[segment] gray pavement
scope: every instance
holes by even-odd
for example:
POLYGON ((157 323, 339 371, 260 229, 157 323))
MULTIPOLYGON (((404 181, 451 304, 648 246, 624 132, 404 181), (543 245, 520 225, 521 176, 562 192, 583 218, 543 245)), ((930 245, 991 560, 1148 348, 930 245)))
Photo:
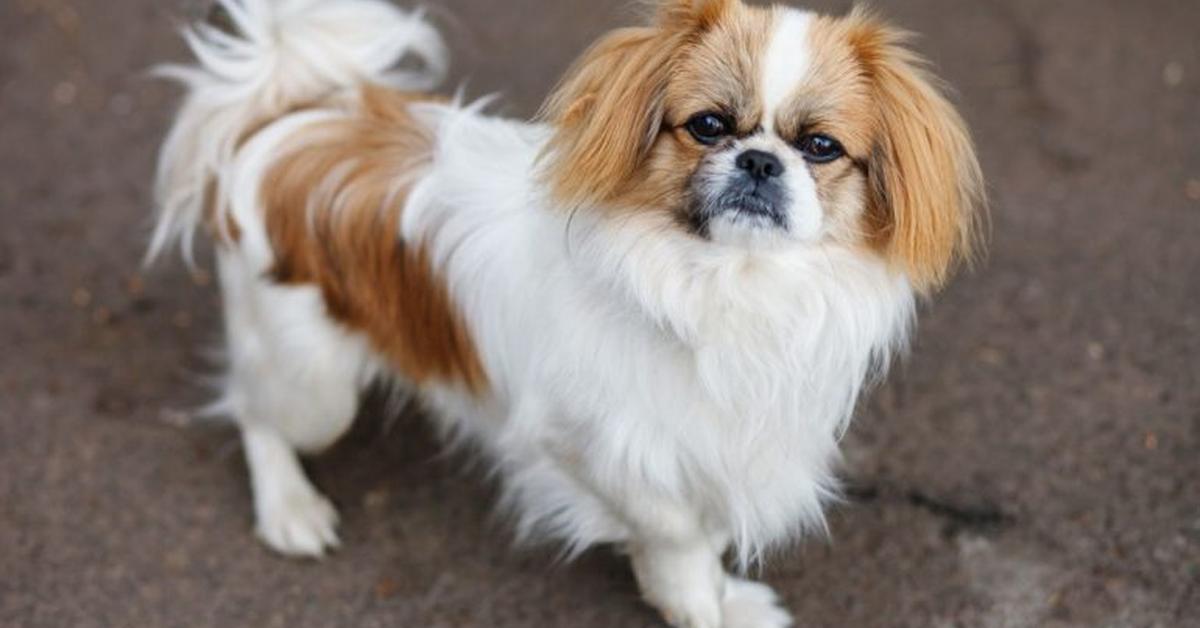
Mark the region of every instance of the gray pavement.
MULTIPOLYGON (((831 512, 831 539, 810 539, 772 561, 763 575, 778 587, 804 627, 1135 627, 1200 625, 1200 605, 1200 4, 1192 0, 876 0, 877 9, 924 35, 918 41, 957 91, 980 145, 994 205, 991 258, 925 309, 917 349, 863 406, 845 446, 852 499, 831 512)), ((178 93, 138 74, 154 62, 184 57, 172 28, 196 4, 190 0, 3 0, 0 4, 0 627, 654 626, 622 561, 601 550, 569 565, 555 565, 551 549, 509 549, 506 525, 491 516, 492 487, 459 456, 443 456, 417 415, 388 422, 369 409, 350 438, 310 465, 315 479, 342 507, 345 549, 318 565, 277 559, 252 539, 248 490, 234 432, 224 425, 180 425, 184 410, 204 400, 205 353, 219 338, 218 302, 208 274, 189 275, 179 263, 142 275, 137 266, 147 231, 153 155, 178 93)), ((453 41, 457 71, 472 96, 499 90, 504 112, 527 116, 572 57, 598 33, 629 18, 628 3, 579 0, 429 0, 453 41)), ((848 2, 819 1, 818 8, 843 11, 848 2)))

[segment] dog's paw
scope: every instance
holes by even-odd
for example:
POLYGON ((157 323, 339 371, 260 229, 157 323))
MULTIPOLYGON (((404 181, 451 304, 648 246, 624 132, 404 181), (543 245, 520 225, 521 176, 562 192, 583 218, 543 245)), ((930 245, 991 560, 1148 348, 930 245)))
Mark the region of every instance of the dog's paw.
POLYGON ((771 588, 764 584, 737 578, 728 578, 722 602, 722 628, 785 628, 793 625, 793 618, 779 603, 777 595, 771 588))
POLYGON ((270 547, 279 553, 290 556, 320 558, 329 550, 341 545, 335 529, 339 518, 336 510, 328 500, 314 490, 297 490, 268 501, 259 508, 256 535, 270 547))
POLYGON ((663 606, 658 607, 661 615, 665 622, 673 628, 720 628, 720 609, 717 605, 708 603, 710 600, 697 600, 690 604, 683 604, 674 608, 663 606))

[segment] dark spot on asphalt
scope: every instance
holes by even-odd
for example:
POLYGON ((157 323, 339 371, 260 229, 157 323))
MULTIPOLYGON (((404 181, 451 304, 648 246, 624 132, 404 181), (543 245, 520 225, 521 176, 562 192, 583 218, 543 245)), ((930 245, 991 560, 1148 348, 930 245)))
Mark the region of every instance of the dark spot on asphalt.
POLYGON ((130 300, 129 305, 129 310, 135 314, 143 314, 150 313, 156 310, 158 306, 156 301, 147 297, 137 297, 130 300))
POLYGON ((0 242, 0 278, 8 274, 12 271, 14 265, 12 251, 11 247, 6 242, 0 242))
POLYGON ((848 482, 843 488, 844 495, 853 502, 862 503, 870 503, 878 500, 880 496, 880 490, 878 486, 873 484, 865 483, 848 482))
POLYGON ((92 406, 94 411, 99 415, 107 417, 125 417, 134 410, 134 403, 130 394, 119 389, 110 387, 101 389, 94 398, 92 406))
POLYGON ((912 490, 907 493, 907 501, 912 505, 945 520, 949 525, 947 532, 951 536, 961 530, 966 530, 979 533, 997 532, 1009 527, 1015 523, 1015 518, 994 505, 986 503, 966 503, 928 495, 920 491, 912 490))

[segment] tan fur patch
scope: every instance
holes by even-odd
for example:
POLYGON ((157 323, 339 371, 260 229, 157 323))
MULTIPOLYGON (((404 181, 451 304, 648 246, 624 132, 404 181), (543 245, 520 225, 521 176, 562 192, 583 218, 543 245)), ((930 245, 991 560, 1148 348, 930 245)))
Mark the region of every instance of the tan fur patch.
MULTIPOLYGON (((210 176, 205 184, 202 202, 204 223, 214 242, 221 246, 237 245, 241 237, 241 227, 222 200, 224 196, 218 189, 218 181, 216 176, 210 176)), ((338 99, 330 96, 325 98, 292 105, 261 117, 244 129, 234 142, 234 153, 240 151, 244 145, 273 123, 286 116, 315 108, 333 105, 338 99)))
POLYGON ((749 133, 762 124, 763 106, 761 96, 760 75, 774 11, 739 8, 727 10, 726 17, 714 23, 691 43, 677 58, 666 91, 666 123, 673 128, 682 127, 692 115, 708 111, 724 113, 734 119, 740 133, 749 133))
POLYGON ((423 243, 399 240, 400 214, 414 174, 427 163, 432 142, 427 130, 412 119, 408 107, 417 98, 377 87, 364 88, 358 110, 343 120, 321 123, 305 131, 304 140, 287 150, 266 175, 262 188, 266 226, 277 260, 273 275, 278 282, 319 286, 331 316, 368 336, 375 349, 388 358, 403 375, 419 384, 431 380, 457 383, 478 394, 487 387, 487 378, 467 329, 423 243))
POLYGON ((569 207, 590 203, 629 208, 676 208, 686 192, 687 177, 704 153, 682 128, 691 115, 707 111, 729 113, 747 132, 759 123, 762 108, 757 98, 758 70, 772 13, 769 9, 748 8, 736 0, 667 0, 660 4, 657 21, 652 26, 620 29, 607 34, 578 61, 543 107, 543 115, 558 128, 547 150, 553 157, 546 174, 557 200, 569 207))
POLYGON ((663 92, 674 55, 685 40, 680 33, 652 27, 618 29, 601 39, 577 63, 545 105, 543 115, 555 122, 557 130, 547 149, 554 157, 548 172, 552 193, 563 205, 572 206, 610 201, 625 189, 657 137, 663 114, 663 92))
MULTIPOLYGON (((944 283, 957 261, 971 258, 978 238, 978 225, 984 203, 982 176, 964 120, 938 89, 938 81, 925 70, 926 62, 904 46, 908 34, 889 26, 858 9, 845 18, 817 18, 811 29, 812 77, 795 105, 810 113, 804 119, 812 130, 827 132, 842 141, 850 155, 865 165, 867 204, 863 219, 867 240, 910 276, 919 289, 932 291, 944 283)), ((830 180, 817 179, 819 186, 829 187, 830 180)), ((839 176, 826 170, 828 177, 839 176)))

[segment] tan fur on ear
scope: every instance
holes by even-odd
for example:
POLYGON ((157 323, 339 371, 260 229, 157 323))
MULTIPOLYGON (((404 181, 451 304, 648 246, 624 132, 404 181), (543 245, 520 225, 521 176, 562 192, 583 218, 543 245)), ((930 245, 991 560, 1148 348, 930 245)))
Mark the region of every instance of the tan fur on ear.
POLYGON ((659 5, 658 22, 655 26, 618 29, 607 34, 582 56, 543 106, 541 116, 557 127, 548 147, 549 164, 547 174, 555 198, 568 206, 611 201, 628 185, 652 147, 663 123, 665 92, 672 67, 679 50, 690 41, 695 33, 708 27, 738 0, 668 0, 659 5))
POLYGON ((659 24, 665 27, 708 28, 729 10, 739 0, 663 0, 659 8, 659 24))
POLYGON ((618 194, 647 154, 660 130, 664 114, 663 98, 677 42, 658 28, 626 28, 611 32, 584 54, 543 107, 542 116, 557 127, 548 147, 548 155, 551 159, 547 172, 555 199, 569 206, 608 201, 618 194))
POLYGON ((938 88, 938 80, 925 69, 927 63, 904 45, 909 35, 887 25, 858 8, 845 20, 847 37, 864 68, 879 109, 879 132, 869 164, 870 205, 867 222, 879 245, 884 247, 890 259, 906 271, 918 289, 931 292, 944 284, 957 262, 973 260, 979 239, 979 225, 985 209, 983 178, 968 130, 962 118, 938 88))

